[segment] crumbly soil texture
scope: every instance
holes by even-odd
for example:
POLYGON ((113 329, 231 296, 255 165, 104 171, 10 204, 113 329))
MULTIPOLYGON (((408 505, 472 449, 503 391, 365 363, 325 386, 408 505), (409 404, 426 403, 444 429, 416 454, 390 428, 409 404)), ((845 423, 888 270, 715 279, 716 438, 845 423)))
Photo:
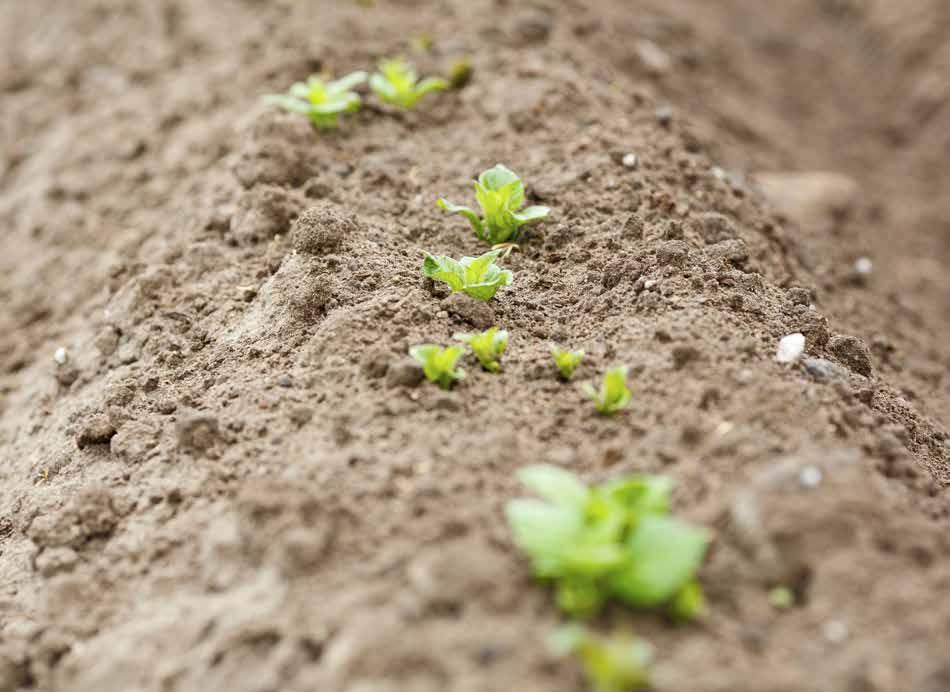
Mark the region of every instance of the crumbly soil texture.
POLYGON ((675 512, 709 528, 714 539, 700 575, 710 604, 703 622, 675 625, 659 614, 612 608, 591 625, 601 632, 630 628, 653 644, 652 688, 669 692, 950 690, 950 377, 950 197, 945 193, 950 165, 950 14, 945 0, 793 0, 389 1, 1 0, 0 22, 0 691, 465 692, 583 690, 578 663, 551 655, 545 640, 561 620, 548 588, 534 581, 504 522, 503 504, 521 494, 516 469, 537 462, 559 465, 592 483, 630 473, 664 473, 676 479, 675 512), (487 250, 463 220, 436 208, 437 197, 473 204, 471 179, 501 161, 525 179, 529 202, 553 208, 502 263, 515 277, 488 306, 452 295, 421 276, 422 252, 471 256, 487 250), (467 56, 474 71, 465 88, 428 96, 408 114, 369 102, 331 133, 259 99, 317 71, 343 74, 399 53, 432 75, 467 56), (465 361, 468 377, 450 392, 422 381, 406 350, 492 324, 512 334, 500 375, 465 361), (578 387, 618 362, 630 366, 633 404, 615 418, 598 417, 578 387), (572 383, 560 383, 548 355, 551 342, 588 352, 572 383), (795 364, 774 360, 780 338, 804 333, 806 350, 795 364), (792 605, 778 609, 768 595, 778 586, 792 591, 792 605))

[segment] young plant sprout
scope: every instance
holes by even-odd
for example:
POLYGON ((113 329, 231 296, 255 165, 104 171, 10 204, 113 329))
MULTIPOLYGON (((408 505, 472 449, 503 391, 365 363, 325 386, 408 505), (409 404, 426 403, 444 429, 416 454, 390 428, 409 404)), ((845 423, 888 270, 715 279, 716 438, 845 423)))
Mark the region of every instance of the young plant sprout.
POLYGON ((461 346, 450 346, 444 348, 434 344, 425 344, 411 347, 409 353, 411 357, 421 364, 426 378, 437 384, 443 389, 449 390, 455 381, 465 378, 465 371, 461 368, 456 367, 457 362, 465 354, 465 348, 461 346))
POLYGON ((400 58, 379 61, 378 67, 380 72, 373 74, 369 83, 371 88, 382 101, 406 110, 412 109, 422 97, 429 93, 447 89, 450 85, 447 80, 440 78, 427 78, 420 81, 414 67, 400 58))
POLYGON ((516 174, 501 164, 497 164, 494 168, 484 171, 474 183, 476 198, 482 210, 482 217, 468 207, 456 205, 440 198, 437 203, 439 207, 451 213, 458 213, 468 219, 478 238, 494 245, 514 241, 517 237, 521 226, 541 219, 548 215, 550 208, 543 206, 531 206, 521 210, 525 200, 524 185, 516 174))
POLYGON ((560 627, 550 639, 549 646, 555 655, 576 654, 580 659, 592 690, 596 692, 633 692, 648 687, 649 668, 652 658, 652 648, 648 642, 625 632, 614 633, 608 637, 601 636, 578 624, 573 624, 560 627))
POLYGON ((560 377, 566 381, 570 380, 575 370, 582 361, 585 355, 585 350, 570 351, 553 344, 550 348, 551 355, 559 371, 560 377))
POLYGON ((265 97, 265 101, 280 106, 286 110, 308 116, 315 126, 322 129, 336 128, 339 124, 339 116, 344 113, 350 113, 358 111, 361 105, 361 97, 351 89, 365 81, 367 76, 365 72, 355 72, 333 81, 326 81, 318 75, 311 75, 306 83, 300 82, 293 84, 286 94, 273 94, 265 97))
POLYGON ((463 257, 458 261, 446 256, 435 256, 427 253, 423 265, 423 272, 425 276, 444 282, 455 292, 461 291, 478 300, 489 301, 500 287, 511 283, 514 277, 510 271, 502 269, 493 262, 504 250, 492 250, 478 257, 463 257))
POLYGON ((599 390, 589 383, 584 383, 583 390, 593 401, 598 412, 604 415, 611 415, 625 408, 629 405, 632 395, 626 383, 628 368, 624 366, 618 366, 608 370, 605 374, 599 390))
POLYGON ((506 513, 516 544, 530 556, 536 576, 555 585, 558 605, 569 614, 583 616, 595 615, 609 598, 615 598, 633 607, 666 607, 676 618, 692 618, 703 614, 702 591, 694 577, 703 560, 709 540, 707 532, 670 516, 669 504, 672 482, 668 477, 640 475, 624 477, 590 488, 570 473, 557 467, 541 465, 522 468, 518 475, 521 481, 544 499, 517 499, 507 504, 506 513))
POLYGON ((506 349, 509 338, 507 331, 493 327, 481 333, 456 333, 454 338, 468 344, 485 370, 489 372, 496 373, 502 369, 498 360, 506 349))

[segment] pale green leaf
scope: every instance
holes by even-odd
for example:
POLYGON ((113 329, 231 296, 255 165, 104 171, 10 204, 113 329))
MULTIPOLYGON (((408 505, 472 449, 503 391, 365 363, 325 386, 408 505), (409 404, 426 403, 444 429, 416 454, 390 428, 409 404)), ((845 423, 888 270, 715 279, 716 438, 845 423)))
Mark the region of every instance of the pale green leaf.
POLYGON ((695 574, 702 562, 709 541, 707 532, 673 518, 647 514, 639 520, 626 545, 629 557, 629 564, 608 579, 612 592, 630 605, 648 607, 660 605, 673 597, 695 574))

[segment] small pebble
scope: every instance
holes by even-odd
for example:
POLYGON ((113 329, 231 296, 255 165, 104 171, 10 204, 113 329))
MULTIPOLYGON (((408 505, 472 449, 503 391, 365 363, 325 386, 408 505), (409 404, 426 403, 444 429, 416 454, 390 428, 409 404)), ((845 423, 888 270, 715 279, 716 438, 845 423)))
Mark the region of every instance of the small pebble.
POLYGON ((290 377, 286 374, 278 377, 277 382, 279 386, 288 388, 292 386, 292 381, 290 377))
POLYGON ((823 634, 827 641, 831 643, 836 644, 843 642, 849 636, 849 628, 845 622, 838 620, 830 620, 823 625, 823 634))
POLYGON ((673 109, 669 106, 662 106, 657 109, 655 114, 658 122, 661 126, 666 127, 671 124, 673 116, 673 109))
POLYGON ((622 159, 622 165, 629 169, 633 169, 637 168, 638 164, 638 158, 634 153, 629 153, 624 155, 622 159))
POLYGON ((784 337, 780 340, 775 359, 781 363, 792 363, 798 360, 804 351, 805 343, 805 338, 803 334, 799 333, 794 333, 784 337))
POLYGON ((867 276, 871 274, 873 270, 873 263, 868 257, 861 257, 855 261, 853 269, 856 274, 863 276, 867 276))
POLYGON ((69 359, 68 353, 64 347, 59 347, 55 352, 53 356, 54 361, 59 365, 63 365, 67 363, 69 359))
POLYGON ((803 468, 800 474, 799 479, 801 485, 806 488, 813 488, 818 486, 822 482, 823 475, 820 469, 814 466, 808 466, 803 468))

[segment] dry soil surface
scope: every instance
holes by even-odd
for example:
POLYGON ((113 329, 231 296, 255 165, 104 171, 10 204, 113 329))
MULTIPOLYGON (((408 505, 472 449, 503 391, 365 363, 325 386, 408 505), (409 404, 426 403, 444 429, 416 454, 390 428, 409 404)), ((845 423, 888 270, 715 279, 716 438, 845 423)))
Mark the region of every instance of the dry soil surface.
POLYGON ((950 195, 950 6, 942 0, 600 1, 396 0, 378 3, 227 0, 0 0, 0 690, 539 692, 584 689, 576 663, 552 658, 544 640, 561 618, 512 545, 501 508, 521 491, 513 473, 530 462, 561 464, 592 482, 631 472, 661 472, 676 478, 676 511, 712 529, 715 540, 701 575, 712 611, 702 623, 675 626, 658 615, 616 609, 596 624, 631 626, 656 647, 653 687, 667 692, 950 690, 950 414, 950 195), (504 262, 516 277, 487 308, 447 294, 420 276, 422 250, 457 256, 485 250, 461 219, 437 210, 435 199, 469 200, 472 177, 500 161, 526 179, 530 199, 554 209, 504 262), (327 134, 259 99, 323 68, 340 75, 396 53, 408 54, 429 74, 467 55, 475 71, 468 87, 430 97, 408 115, 372 105, 327 134), (491 376, 468 362, 469 377, 450 393, 420 381, 406 348, 492 323, 512 333, 503 373, 491 376), (546 350, 552 341, 588 351, 577 381, 589 381, 615 362, 631 366, 634 404, 617 418, 598 418, 576 386, 557 381, 546 350), (794 366, 774 362, 778 339, 794 331, 807 336, 804 358, 794 366), (778 584, 794 590, 795 607, 777 611, 767 595, 778 584), (411 52, 423 34, 433 40, 429 53, 411 52))

